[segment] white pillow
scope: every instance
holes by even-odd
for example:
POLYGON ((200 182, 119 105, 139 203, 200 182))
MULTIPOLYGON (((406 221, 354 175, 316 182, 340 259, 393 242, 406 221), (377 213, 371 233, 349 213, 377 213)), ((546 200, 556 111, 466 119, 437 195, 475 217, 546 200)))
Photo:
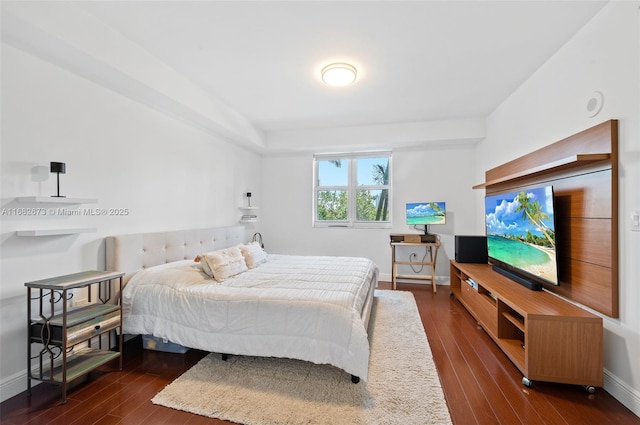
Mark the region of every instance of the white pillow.
POLYGON ((203 268, 203 270, 217 281, 221 282, 228 278, 236 275, 248 270, 248 269, 243 256, 238 246, 224 249, 202 254, 199 255, 203 268))
POLYGON ((240 248, 246 264, 249 269, 254 268, 263 263, 267 261, 267 253, 262 249, 261 245, 257 242, 252 242, 245 245, 241 245, 240 248))
POLYGON ((213 273, 207 262, 204 258, 204 254, 201 254, 196 257, 198 261, 202 267, 202 271, 209 275, 209 277, 213 277, 213 273))
POLYGON ((208 264, 204 259, 204 254, 199 254, 194 260, 194 261, 199 263, 201 266, 203 270, 208 276, 213 277, 213 273, 210 268, 208 264))

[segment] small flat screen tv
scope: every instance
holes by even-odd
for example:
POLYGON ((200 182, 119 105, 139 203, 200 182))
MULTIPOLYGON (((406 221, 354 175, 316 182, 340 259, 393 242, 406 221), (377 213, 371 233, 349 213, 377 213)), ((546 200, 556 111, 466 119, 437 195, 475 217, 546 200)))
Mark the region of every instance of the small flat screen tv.
POLYGON ((543 283, 559 285, 556 251, 556 239, 553 190, 552 186, 542 186, 507 193, 485 196, 485 219, 489 262, 493 264, 495 270, 504 274, 532 289, 541 289, 543 283), (528 286, 529 282, 533 282, 534 287, 528 286))
POLYGON ((406 203, 406 224, 413 226, 424 226, 424 230, 425 234, 429 234, 428 230, 428 226, 433 225, 442 225, 446 224, 446 202, 424 202, 420 203, 406 203))

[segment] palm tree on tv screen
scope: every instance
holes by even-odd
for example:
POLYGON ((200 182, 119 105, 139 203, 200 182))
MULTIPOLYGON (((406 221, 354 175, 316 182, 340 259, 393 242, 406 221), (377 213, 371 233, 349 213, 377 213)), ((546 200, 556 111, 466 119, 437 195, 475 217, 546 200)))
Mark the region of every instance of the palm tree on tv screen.
POLYGON ((528 220, 540 230, 548 241, 551 247, 556 248, 554 236, 552 236, 553 232, 544 221, 550 218, 543 210, 541 205, 537 200, 532 202, 525 190, 518 193, 515 199, 518 203, 515 212, 522 211, 522 220, 528 220))

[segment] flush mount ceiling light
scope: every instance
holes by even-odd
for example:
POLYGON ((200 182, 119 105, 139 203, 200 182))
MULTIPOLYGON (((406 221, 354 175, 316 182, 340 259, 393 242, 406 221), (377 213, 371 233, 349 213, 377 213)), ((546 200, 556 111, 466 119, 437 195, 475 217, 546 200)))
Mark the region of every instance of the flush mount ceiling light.
POLYGON ((355 67, 346 63, 333 63, 324 67, 321 72, 323 82, 331 86, 341 87, 346 86, 354 82, 356 78, 357 72, 355 67))

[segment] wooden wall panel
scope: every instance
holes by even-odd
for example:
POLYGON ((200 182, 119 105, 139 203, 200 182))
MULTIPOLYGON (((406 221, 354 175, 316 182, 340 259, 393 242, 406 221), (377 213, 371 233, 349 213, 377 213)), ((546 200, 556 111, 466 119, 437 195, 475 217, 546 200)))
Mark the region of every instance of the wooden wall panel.
POLYGON ((485 187, 487 195, 547 184, 553 184, 556 220, 557 257, 560 275, 560 286, 545 285, 545 289, 573 300, 612 317, 618 317, 618 183, 617 120, 610 120, 485 172, 486 183, 476 187, 485 187))
POLYGON ((611 220, 601 219, 563 218, 557 222, 557 227, 561 233, 556 233, 557 245, 557 254, 560 264, 570 260, 576 260, 610 268, 613 267, 611 253, 611 220))
POLYGON ((617 294, 617 286, 602 285, 612 280, 611 269, 593 264, 581 262, 576 260, 569 260, 562 265, 560 269, 560 285, 556 287, 552 292, 554 292, 612 317, 617 317, 617 310, 615 316, 612 307, 613 304, 617 304, 618 299, 617 294))
POLYGON ((578 175, 570 178, 553 181, 554 191, 554 200, 556 208, 565 216, 572 217, 595 218, 612 218, 611 173, 610 167, 599 172, 578 175))

